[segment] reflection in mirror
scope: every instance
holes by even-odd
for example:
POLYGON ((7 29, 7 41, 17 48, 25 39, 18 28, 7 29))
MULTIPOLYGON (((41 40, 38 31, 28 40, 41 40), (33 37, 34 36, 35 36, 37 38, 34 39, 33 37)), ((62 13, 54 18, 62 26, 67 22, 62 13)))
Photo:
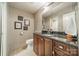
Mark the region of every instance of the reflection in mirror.
POLYGON ((71 13, 64 14, 63 17, 63 25, 65 33, 70 35, 77 36, 77 29, 75 19, 75 12, 69 12, 71 13))
POLYGON ((59 2, 55 2, 49 6, 47 6, 47 10, 45 5, 45 10, 43 14, 43 18, 42 22, 43 20, 42 24, 43 22, 42 26, 43 24, 43 29, 41 30, 45 30, 49 31, 46 29, 50 29, 54 32, 63 32, 63 33, 72 35, 77 37, 77 32, 76 21, 75 23, 76 17, 75 18, 76 14, 75 12, 76 12, 75 8, 77 5, 76 4, 78 3, 74 2, 68 2, 62 3, 64 2, 59 3, 61 2, 57 3, 59 2), (65 19, 68 18, 68 20, 65 19))
POLYGON ((52 31, 58 31, 58 17, 55 17, 51 19, 51 27, 52 31))
MULTIPOLYGON (((43 29, 41 30, 50 31, 47 29, 52 29, 52 32, 54 36, 56 34, 57 37, 60 37, 61 35, 61 39, 63 34, 64 38, 64 39, 61 40, 60 38, 61 41, 65 39, 66 39, 66 42, 64 43, 69 43, 70 45, 70 43, 74 44, 77 48, 77 52, 76 50, 77 55, 79 55, 79 49, 78 48, 79 44, 78 46, 79 39, 78 41, 79 32, 78 34, 79 30, 79 13, 78 15, 79 11, 78 8, 79 10, 77 3, 75 2, 60 2, 62 3, 58 2, 55 2, 49 6, 47 6, 47 9, 45 6, 45 11, 44 12, 42 21, 43 29)), ((74 51, 73 52, 74 54, 74 51)))

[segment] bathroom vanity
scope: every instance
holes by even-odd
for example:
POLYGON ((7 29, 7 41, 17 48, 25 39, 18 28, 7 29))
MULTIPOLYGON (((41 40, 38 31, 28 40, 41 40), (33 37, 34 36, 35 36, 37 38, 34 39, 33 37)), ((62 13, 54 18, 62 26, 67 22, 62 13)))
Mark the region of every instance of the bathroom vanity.
POLYGON ((33 39, 34 37, 33 42, 33 49, 36 54, 36 55, 41 56, 78 56, 78 44, 73 42, 68 42, 66 38, 64 37, 65 38, 54 35, 50 35, 39 33, 34 33, 34 35, 33 39))

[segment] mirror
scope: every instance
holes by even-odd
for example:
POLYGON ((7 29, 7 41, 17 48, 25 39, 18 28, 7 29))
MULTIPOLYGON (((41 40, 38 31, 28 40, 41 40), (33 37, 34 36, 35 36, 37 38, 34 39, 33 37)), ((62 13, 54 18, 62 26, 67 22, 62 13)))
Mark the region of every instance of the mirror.
POLYGON ((52 29, 52 31, 57 31, 57 32, 65 32, 66 34, 71 33, 72 35, 76 35, 77 36, 77 28, 76 28, 76 22, 75 22, 76 17, 75 17, 76 14, 75 14, 76 11, 75 11, 76 2, 62 2, 61 4, 60 2, 55 2, 52 5, 49 6, 47 6, 47 10, 45 6, 46 11, 45 10, 43 15, 43 19, 42 19, 42 26, 43 26, 42 30, 52 29), (69 18, 71 20, 65 21, 65 18, 69 18), (68 24, 66 24, 67 22, 68 24), (71 27, 69 28, 69 27, 71 27), (65 28, 67 28, 65 29, 65 28), (67 16, 66 15, 67 15, 67 16), (73 25, 73 26, 72 25, 73 25), (71 28, 71 29, 70 28, 71 28))
POLYGON ((65 33, 70 35, 77 36, 77 30, 75 18, 75 11, 68 13, 63 15, 63 26, 65 33))

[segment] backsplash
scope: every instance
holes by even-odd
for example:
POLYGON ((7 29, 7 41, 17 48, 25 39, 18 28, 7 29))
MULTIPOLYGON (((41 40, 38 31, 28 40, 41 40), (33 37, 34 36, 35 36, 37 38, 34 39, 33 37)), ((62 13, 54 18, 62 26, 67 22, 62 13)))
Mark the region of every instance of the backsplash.
MULTIPOLYGON (((68 35, 64 32, 52 31, 49 33, 52 34, 65 38, 66 38, 66 35, 68 35)), ((73 36, 73 38, 74 40, 72 41, 77 41, 78 39, 78 37, 77 36, 73 36)), ((42 34, 47 34, 49 32, 47 31, 42 31, 42 34)))
MULTIPOLYGON (((51 30, 50 34, 57 34, 66 35, 66 33, 64 32, 52 31, 51 30)), ((49 32, 47 31, 42 31, 43 34, 47 34, 49 32)))

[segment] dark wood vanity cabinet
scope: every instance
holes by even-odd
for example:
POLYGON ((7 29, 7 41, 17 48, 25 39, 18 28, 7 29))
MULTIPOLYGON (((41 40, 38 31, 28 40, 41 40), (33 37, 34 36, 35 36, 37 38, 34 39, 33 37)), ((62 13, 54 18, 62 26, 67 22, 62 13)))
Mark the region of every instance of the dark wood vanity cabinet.
POLYGON ((35 53, 39 56, 44 56, 44 41, 42 37, 38 35, 34 35, 33 45, 33 49, 35 53))
POLYGON ((34 34, 33 47, 33 49, 36 54, 36 55, 41 56, 54 56, 52 55, 57 56, 77 56, 79 51, 78 52, 78 48, 72 46, 68 44, 68 45, 62 42, 58 41, 54 39, 50 39, 46 37, 41 36, 36 34, 34 34))
POLYGON ((78 56, 78 49, 73 47, 70 47, 70 55, 73 56, 78 56))
POLYGON ((77 56, 78 54, 78 49, 74 47, 72 47, 69 45, 56 41, 54 41, 54 55, 57 56, 77 56))
POLYGON ((66 45, 57 41, 54 41, 54 55, 57 56, 69 56, 70 55, 69 52, 69 47, 66 45))
POLYGON ((53 52, 52 44, 52 40, 48 39, 49 38, 44 38, 45 42, 45 56, 52 56, 52 50, 53 52))
POLYGON ((37 49, 39 49, 38 45, 39 47, 39 43, 38 36, 36 35, 34 35, 33 40, 33 49, 36 54, 39 55, 39 50, 37 49))
POLYGON ((40 56, 52 56, 52 40, 48 39, 49 38, 44 38, 38 35, 34 35, 33 45, 33 49, 36 54, 40 56))
POLYGON ((44 56, 45 55, 45 51, 44 44, 45 46, 44 39, 41 37, 39 37, 38 41, 39 39, 39 50, 38 48, 39 52, 39 56, 44 56))

